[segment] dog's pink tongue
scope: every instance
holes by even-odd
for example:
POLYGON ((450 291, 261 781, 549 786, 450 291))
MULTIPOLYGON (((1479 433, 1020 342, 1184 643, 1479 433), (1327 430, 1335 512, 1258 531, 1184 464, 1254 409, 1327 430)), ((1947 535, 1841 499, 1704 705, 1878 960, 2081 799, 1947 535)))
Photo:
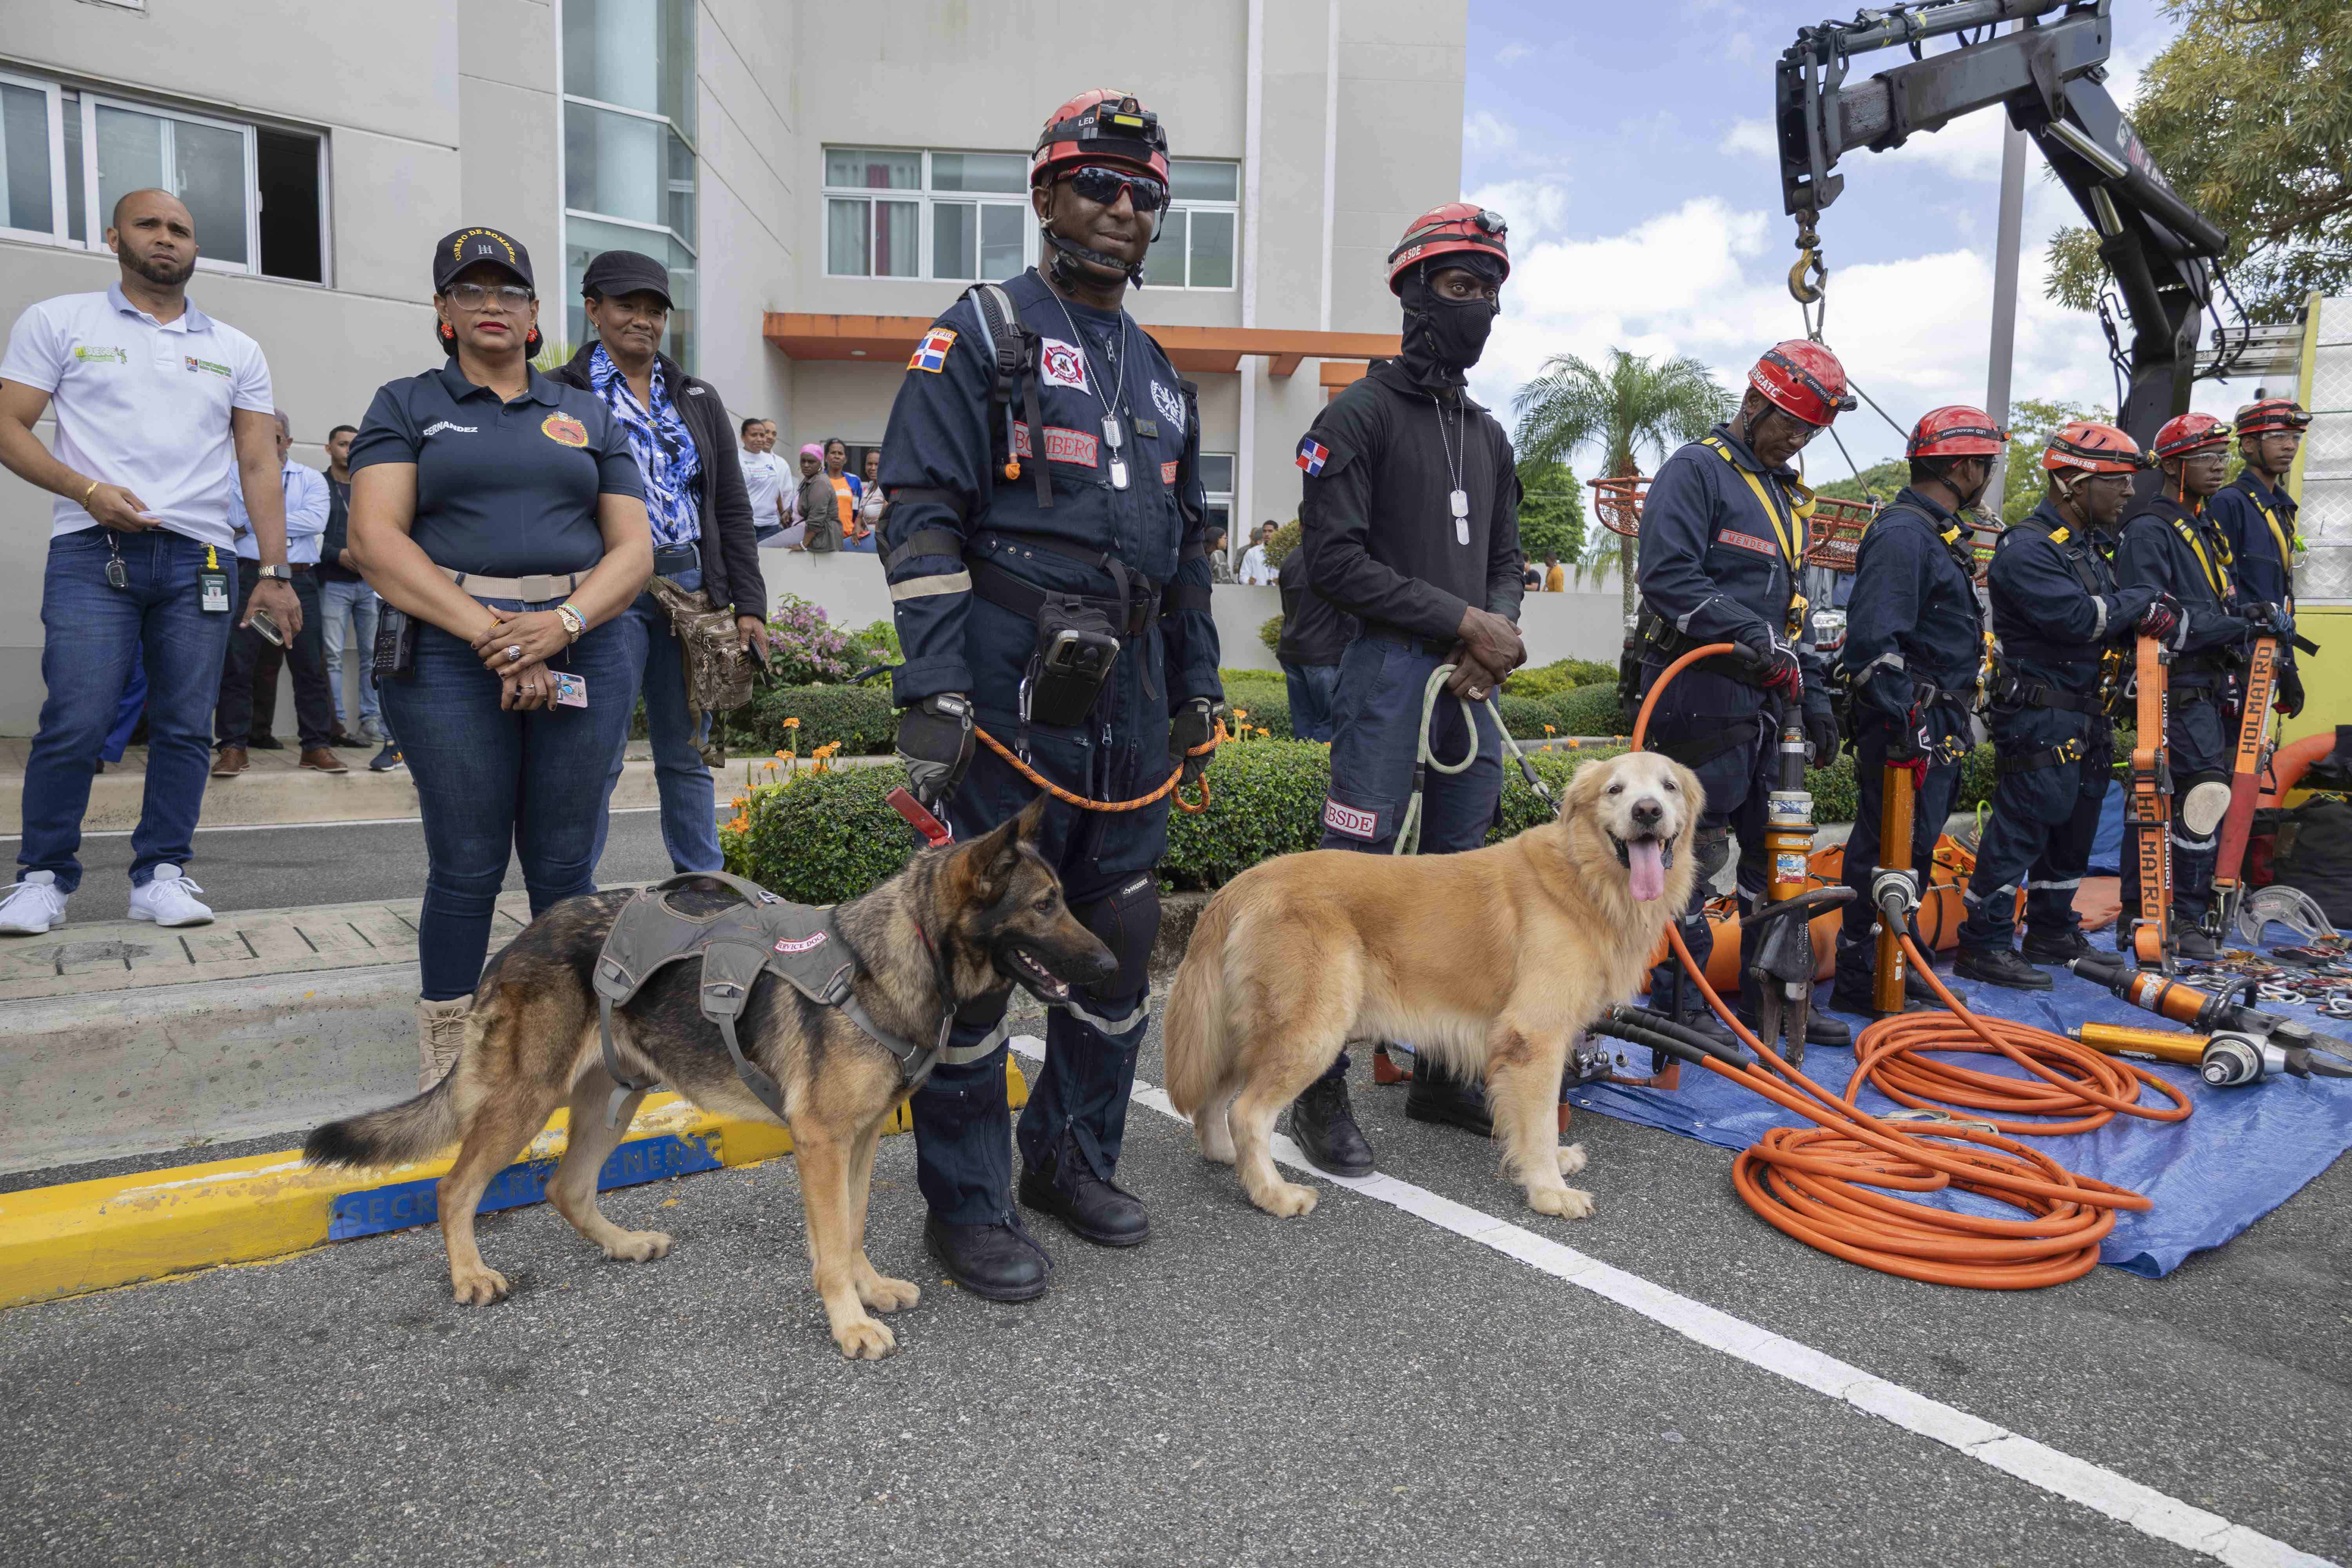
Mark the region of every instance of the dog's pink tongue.
POLYGON ((1664 890, 1664 869, 1660 841, 1654 838, 1635 841, 1628 847, 1630 886, 1633 897, 1639 901, 1653 901, 1662 897, 1664 890))

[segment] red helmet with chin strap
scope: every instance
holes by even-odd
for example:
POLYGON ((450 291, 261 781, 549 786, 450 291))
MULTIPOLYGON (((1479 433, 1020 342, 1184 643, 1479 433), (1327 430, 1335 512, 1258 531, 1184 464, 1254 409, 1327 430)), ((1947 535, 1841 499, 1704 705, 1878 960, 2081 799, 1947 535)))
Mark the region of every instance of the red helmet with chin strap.
POLYGON ((2129 435, 2114 426, 2095 421, 2078 420, 2068 423, 2053 435, 2044 450, 2041 465, 2047 471, 2072 469, 2096 474, 2130 474, 2151 466, 2147 458, 2129 435))
POLYGON ((1848 392, 1846 376, 1840 360, 1822 344, 1806 340, 1788 340, 1767 351, 1750 372, 1749 384, 1777 407, 1815 427, 1828 426, 1839 412, 1851 410, 1858 405, 1848 392))
POLYGON ((2193 412, 2179 416, 2166 423, 2158 432, 2152 448, 2155 457, 2159 462, 2180 458, 2207 449, 2227 446, 2231 435, 2231 427, 2210 414, 2193 412))
POLYGON ((1930 411, 1919 420, 1909 438, 1906 457, 1912 458, 1999 455, 2009 437, 1984 411, 1972 405, 1946 405, 1930 411))
POLYGON ((2240 437, 2255 437, 2283 432, 2301 432, 2312 423, 2312 416, 2291 398, 2265 398, 2241 407, 2234 421, 2234 431, 2240 437))
POLYGON ((1170 180, 1166 134, 1155 113, 1144 108, 1134 96, 1116 89, 1089 89, 1072 98, 1049 115, 1033 151, 1028 179, 1033 186, 1054 176, 1059 169, 1072 164, 1109 160, 1142 168, 1164 184, 1170 180))
POLYGON ((1409 268, 1449 254, 1473 252, 1494 257, 1508 279, 1507 226, 1501 216, 1470 203, 1455 202, 1438 206, 1414 219, 1389 257, 1389 280, 1392 292, 1401 292, 1402 277, 1409 268))

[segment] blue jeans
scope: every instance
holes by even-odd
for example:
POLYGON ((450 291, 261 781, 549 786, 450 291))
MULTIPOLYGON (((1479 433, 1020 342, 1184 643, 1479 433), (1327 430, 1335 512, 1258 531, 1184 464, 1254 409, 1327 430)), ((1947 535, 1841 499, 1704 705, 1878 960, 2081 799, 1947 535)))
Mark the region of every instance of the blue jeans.
MULTIPOLYGON (((428 859, 425 897, 418 924, 422 997, 433 1002, 473 994, 487 957, 495 907, 510 856, 520 859, 534 917, 562 900, 593 891, 594 852, 605 817, 602 782, 626 741, 634 685, 624 633, 613 622, 593 628, 551 667, 583 678, 588 706, 501 711, 500 683, 467 643, 430 624, 419 622, 414 675, 386 681, 381 696, 418 793, 428 859)), ((554 605, 485 600, 494 610, 551 609, 554 605)))
POLYGON ((1339 675, 1339 665, 1297 665, 1286 663, 1281 666, 1286 677, 1293 740, 1329 742, 1333 737, 1333 709, 1339 675))
POLYGON ((359 668, 359 712, 362 724, 380 721, 380 699, 370 675, 380 601, 366 582, 321 581, 320 586, 323 615, 324 659, 331 690, 337 731, 343 730, 346 713, 343 667, 347 626, 355 632, 359 668))
POLYGON ((145 708, 148 692, 142 651, 134 646, 130 675, 117 705, 112 724, 105 737, 100 754, 102 761, 110 764, 121 761, 145 708))
MULTIPOLYGON (((201 610, 197 577, 206 557, 204 544, 160 529, 131 536, 94 528, 53 538, 47 560, 42 606, 44 700, 26 773, 20 871, 51 870, 61 894, 75 890, 82 874, 77 857, 92 777, 136 660, 147 671, 150 752, 140 822, 132 836, 131 883, 142 887, 159 864, 187 865, 210 767, 212 720, 233 616, 201 610), (111 539, 128 574, 127 586, 115 590, 104 578, 111 539)), ((218 558, 235 603, 236 564, 225 552, 218 558)))
MULTIPOLYGON (((625 710, 634 708, 636 696, 643 695, 656 773, 662 836, 674 869, 677 873, 722 870, 724 862, 717 834, 715 782, 698 750, 709 722, 706 714, 698 723, 688 714, 683 654, 667 612, 650 594, 642 595, 609 625, 624 641, 630 692, 625 710)), ((625 728, 623 743, 612 754, 603 796, 608 811, 599 814, 595 850, 600 860, 609 823, 609 801, 624 772, 625 728)), ((688 570, 670 578, 690 592, 700 586, 700 572, 688 570)))

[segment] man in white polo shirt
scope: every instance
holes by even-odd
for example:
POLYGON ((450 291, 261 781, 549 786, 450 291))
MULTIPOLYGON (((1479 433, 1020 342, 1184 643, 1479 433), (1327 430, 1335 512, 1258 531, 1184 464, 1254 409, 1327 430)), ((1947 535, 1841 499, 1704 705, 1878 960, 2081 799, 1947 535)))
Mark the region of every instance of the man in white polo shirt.
POLYGON ((749 497, 756 542, 762 546, 775 544, 791 521, 790 487, 798 483, 773 452, 778 431, 772 423, 754 416, 742 421, 740 427, 740 464, 749 497))
MULTIPOLYGON (((281 464, 281 488, 289 565, 304 620, 302 630, 273 646, 251 625, 233 632, 225 661, 216 712, 216 754, 211 776, 232 779, 248 766, 247 742, 256 719, 256 703, 268 704, 258 716, 265 732, 275 714, 277 667, 281 663, 292 677, 302 769, 339 775, 349 771, 331 748, 336 729, 333 697, 325 661, 324 620, 317 567, 331 498, 323 475, 290 460, 290 423, 282 410, 275 412, 275 447, 281 464)), ((258 539, 237 496, 231 494, 229 514, 244 587, 258 563, 258 539)))
POLYGON ((137 190, 118 200, 104 238, 119 259, 119 280, 106 290, 37 301, 15 322, 0 366, 0 466, 57 496, 43 595, 45 700, 26 773, 19 879, 0 904, 0 934, 39 934, 62 922, 67 898, 79 884, 80 826, 100 750, 137 649, 149 680, 150 754, 141 820, 133 835, 130 916, 168 925, 202 924, 212 918, 184 874, 208 772, 212 712, 238 590, 227 497, 238 486, 258 542, 260 581, 247 613, 268 612, 290 634, 301 626, 301 608, 290 585, 268 368, 252 339, 201 312, 184 294, 198 252, 193 218, 184 205, 163 190, 137 190), (55 455, 32 432, 45 412, 56 416, 55 455))

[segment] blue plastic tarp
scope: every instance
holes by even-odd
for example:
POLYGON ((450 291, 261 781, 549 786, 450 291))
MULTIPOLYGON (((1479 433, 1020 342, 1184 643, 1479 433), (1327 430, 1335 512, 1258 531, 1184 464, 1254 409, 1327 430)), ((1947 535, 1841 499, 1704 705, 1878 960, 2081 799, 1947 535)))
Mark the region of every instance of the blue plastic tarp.
MULTIPOLYGON (((2238 1089, 2210 1089, 2191 1068, 2137 1062, 2189 1096, 2193 1114, 2178 1123, 2119 1116, 2092 1133, 2022 1140, 2075 1173, 2136 1190, 2154 1202, 2149 1213, 2124 1212, 2102 1247, 2102 1261, 2147 1278, 2162 1278, 2196 1251, 2221 1246, 2313 1180, 2352 1143, 2352 1079, 2272 1078, 2238 1089)), ((1572 1091, 1572 1105, 1730 1149, 1746 1149, 1774 1126, 1801 1124, 1792 1113, 1706 1070, 1685 1066, 1675 1093, 1596 1083, 1572 1091)), ((2170 1025, 2063 971, 2052 971, 2055 984, 2051 993, 2020 993, 1939 976, 1970 1010, 2063 1033, 2088 1020, 2168 1028, 2170 1025)), ((1833 1093, 1843 1093, 1852 1075, 1852 1052, 1813 1046, 1806 1054, 1807 1075, 1833 1093)), ((1924 1198, 1957 1209, 2014 1219, 2017 1212, 1967 1193, 1949 1192, 1924 1198)), ((2352 1025, 2323 1017, 2311 1008, 2264 1004, 2264 1010, 2303 1020, 2322 1032, 2352 1037, 2352 1025)), ((1956 1058, 1982 1070, 2027 1076, 2003 1058, 1974 1055, 1956 1058)), ((1859 1107, 1881 1115, 1902 1108, 1867 1087, 1859 1107)), ((1647 1050, 1620 1045, 1630 1073, 1649 1072, 1647 1050)), ((2171 1103, 2151 1090, 2143 1090, 2144 1104, 2171 1103)), ((1859 1035, 1865 1020, 1841 1014, 1859 1035)))

